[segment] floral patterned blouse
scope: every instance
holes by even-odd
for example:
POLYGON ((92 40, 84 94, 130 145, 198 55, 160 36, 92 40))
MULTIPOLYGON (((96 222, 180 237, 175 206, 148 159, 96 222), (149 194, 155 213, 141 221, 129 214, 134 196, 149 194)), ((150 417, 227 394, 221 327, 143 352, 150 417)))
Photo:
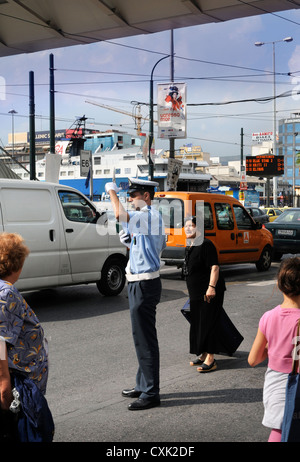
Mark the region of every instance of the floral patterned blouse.
POLYGON ((5 341, 7 345, 8 357, 8 364, 11 372, 16 371, 24 373, 35 382, 41 391, 45 394, 48 375, 48 361, 46 343, 44 336, 44 332, 36 315, 16 288, 10 283, 0 279, 0 340, 5 341))

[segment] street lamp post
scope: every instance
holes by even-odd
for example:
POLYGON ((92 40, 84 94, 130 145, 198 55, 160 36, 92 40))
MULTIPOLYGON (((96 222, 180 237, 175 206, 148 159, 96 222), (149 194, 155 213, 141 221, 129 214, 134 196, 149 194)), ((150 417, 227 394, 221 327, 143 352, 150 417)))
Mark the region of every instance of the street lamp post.
POLYGON ((297 206, 296 201, 296 192, 295 185, 296 187, 295 180, 295 143, 295 139, 298 135, 298 132, 294 132, 293 135, 293 153, 292 157, 293 167, 292 171, 293 175, 292 182, 292 206, 295 207, 297 206))
POLYGON ((17 114, 17 110, 16 112, 14 109, 10 110, 9 112, 12 116, 12 155, 14 158, 14 115, 17 114))
MULTIPOLYGON (((273 50, 273 155, 277 155, 276 148, 276 85, 275 62, 275 44, 281 42, 289 42, 293 41, 293 37, 284 37, 286 38, 280 40, 268 42, 255 42, 255 46, 262 46, 266 44, 272 44, 273 50)), ((273 177, 273 202, 276 207, 277 205, 277 177, 273 177)))
POLYGON ((171 55, 167 55, 157 61, 153 68, 151 73, 150 84, 150 95, 149 126, 149 141, 148 152, 149 168, 148 179, 153 180, 154 169, 154 165, 151 156, 151 149, 154 136, 154 132, 153 125, 154 127, 153 114, 153 74, 156 67, 161 61, 169 57, 171 55))

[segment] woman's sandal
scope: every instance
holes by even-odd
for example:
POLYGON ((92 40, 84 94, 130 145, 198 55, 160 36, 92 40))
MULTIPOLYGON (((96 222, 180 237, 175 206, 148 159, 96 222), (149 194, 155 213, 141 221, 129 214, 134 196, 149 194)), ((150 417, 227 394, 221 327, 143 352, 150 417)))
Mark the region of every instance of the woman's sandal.
POLYGON ((190 362, 190 366, 199 366, 203 364, 205 362, 199 358, 198 358, 195 360, 190 362))
MULTIPOLYGON (((195 360, 190 362, 190 366, 199 366, 203 364, 205 360, 206 359, 202 360, 201 357, 200 357, 196 359, 195 360)), ((201 356, 203 356, 202 354, 201 356)))
POLYGON ((204 363, 203 362, 202 366, 197 368, 197 371, 200 372, 209 372, 217 369, 217 366, 216 361, 214 361, 209 365, 208 365, 204 363))

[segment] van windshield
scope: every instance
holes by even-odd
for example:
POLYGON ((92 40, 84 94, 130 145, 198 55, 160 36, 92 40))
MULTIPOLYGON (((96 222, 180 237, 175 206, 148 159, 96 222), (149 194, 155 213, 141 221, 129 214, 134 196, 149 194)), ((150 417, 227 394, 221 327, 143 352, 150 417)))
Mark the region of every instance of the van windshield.
POLYGON ((159 199, 155 198, 152 202, 152 205, 157 208, 157 210, 161 213, 164 224, 166 228, 182 228, 184 225, 184 203, 181 199, 167 198, 159 199))

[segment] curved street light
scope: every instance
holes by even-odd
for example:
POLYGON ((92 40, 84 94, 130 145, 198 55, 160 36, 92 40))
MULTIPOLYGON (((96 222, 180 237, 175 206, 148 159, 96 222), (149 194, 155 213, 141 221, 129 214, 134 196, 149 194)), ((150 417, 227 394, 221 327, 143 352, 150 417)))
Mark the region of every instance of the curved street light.
MULTIPOLYGON (((273 50, 273 155, 276 155, 276 86, 275 63, 275 44, 281 42, 289 42, 293 41, 293 37, 286 37, 280 40, 267 42, 255 42, 255 46, 262 46, 266 44, 272 44, 273 50)), ((277 206, 277 178, 273 176, 273 200, 274 206, 277 206)), ((268 195, 267 202, 267 207, 271 206, 270 205, 270 198, 268 195)))
POLYGON ((153 68, 151 73, 150 84, 150 98, 149 119, 149 143, 148 150, 149 168, 148 179, 153 180, 154 167, 153 162, 151 158, 151 148, 153 140, 154 135, 153 134, 153 127, 154 123, 153 118, 153 74, 156 67, 161 61, 169 57, 170 57, 170 55, 166 55, 156 62, 156 63, 153 68))

